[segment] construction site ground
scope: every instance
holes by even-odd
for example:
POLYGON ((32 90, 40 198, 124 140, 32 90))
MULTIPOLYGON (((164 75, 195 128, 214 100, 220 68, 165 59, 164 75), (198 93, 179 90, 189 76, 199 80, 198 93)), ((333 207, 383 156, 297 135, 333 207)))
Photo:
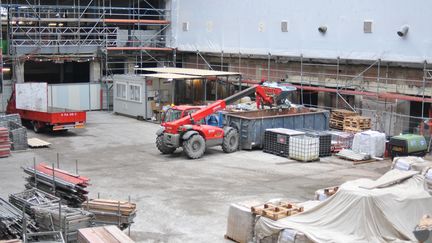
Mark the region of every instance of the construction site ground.
POLYGON ((127 200, 129 196, 133 202, 137 203, 138 213, 131 230, 131 237, 138 242, 224 242, 228 209, 230 203, 250 200, 264 200, 276 198, 287 198, 297 201, 312 200, 317 189, 340 184, 348 180, 364 177, 377 178, 389 169, 391 162, 387 160, 353 166, 352 162, 333 157, 323 158, 319 162, 301 163, 259 151, 240 151, 227 155, 218 147, 208 149, 204 157, 197 160, 188 160, 180 149, 174 155, 161 155, 154 145, 155 135, 159 125, 105 112, 87 112, 88 121, 85 129, 53 134, 36 134, 29 130, 28 136, 42 139, 52 144, 49 148, 31 149, 13 153, 11 157, 1 159, 0 182, 1 187, 0 196, 7 198, 9 194, 24 190, 25 176, 20 166, 33 165, 33 156, 39 162, 55 163, 57 151, 60 155, 60 168, 75 172, 75 160, 79 160, 79 173, 91 178, 90 197, 95 198, 99 194, 101 198, 127 200))

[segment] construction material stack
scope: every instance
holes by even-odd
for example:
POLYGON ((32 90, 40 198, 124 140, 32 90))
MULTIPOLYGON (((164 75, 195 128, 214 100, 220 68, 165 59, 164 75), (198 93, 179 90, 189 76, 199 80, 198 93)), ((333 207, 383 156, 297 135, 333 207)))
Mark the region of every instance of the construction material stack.
POLYGON ((326 157, 331 156, 331 134, 326 131, 317 131, 305 129, 306 130, 301 130, 303 131, 307 134, 306 135, 319 138, 319 157, 326 157))
POLYGON ((136 215, 136 204, 126 201, 121 201, 102 199, 92 199, 87 202, 83 203, 83 209, 87 210, 95 215, 94 223, 97 225, 117 225, 121 229, 126 229, 132 224, 134 219, 136 215))
POLYGON ((35 216, 35 220, 38 226, 44 231, 49 231, 53 230, 62 232, 66 242, 73 241, 77 241, 77 236, 78 230, 82 228, 86 228, 92 226, 93 214, 84 210, 76 208, 72 208, 65 206, 61 206, 61 209, 59 204, 52 204, 48 205, 38 206, 33 208, 35 216))
POLYGON ((21 125, 21 122, 18 123, 13 121, 9 121, 9 135, 12 142, 12 149, 15 150, 25 150, 28 148, 27 137, 27 130, 25 127, 21 125))
POLYGON ((334 109, 336 110, 332 110, 330 120, 330 128, 336 129, 339 130, 343 130, 344 128, 344 124, 345 118, 358 115, 358 113, 352 111, 341 109, 334 109))
POLYGON ((0 126, 3 127, 8 128, 9 132, 9 136, 12 146, 11 145, 12 150, 24 150, 28 148, 27 143, 27 130, 21 123, 21 119, 19 115, 20 114, 11 114, 7 115, 0 115, 0 126))
POLYGON ((271 129, 266 129, 264 135, 264 140, 263 151, 269 153, 284 157, 290 157, 290 137, 304 135, 305 132, 288 129, 282 128, 273 128, 271 129))
POLYGON ((344 149, 350 149, 352 146, 354 135, 355 134, 345 132, 335 131, 329 131, 327 132, 331 134, 331 151, 334 153, 339 152, 344 149))
POLYGON ((362 116, 349 116, 351 117, 346 117, 344 120, 343 130, 347 132, 351 132, 355 133, 360 132, 371 129, 371 118, 362 116))
POLYGON ((59 198, 35 188, 32 188, 19 193, 11 194, 9 197, 9 202, 11 203, 18 208, 21 209, 25 208, 26 213, 33 216, 34 212, 30 208, 35 207, 57 203, 61 200, 59 198))
POLYGON ((5 127, 0 127, 0 158, 9 157, 11 153, 11 145, 9 137, 9 132, 7 128, 5 127))
POLYGON ((385 151, 386 137, 385 133, 381 133, 377 131, 365 131, 363 132, 355 133, 353 141, 352 148, 353 152, 368 154, 372 157, 378 157, 382 158, 384 155, 385 151))
POLYGON ((26 232, 30 233, 35 232, 38 230, 33 221, 24 214, 17 208, 0 197, 0 239, 18 239, 22 237, 23 231, 23 219, 25 216, 26 232))
POLYGON ((289 139, 289 158, 297 160, 303 162, 310 162, 319 160, 319 138, 306 135, 302 135, 298 136, 291 136, 289 139))
POLYGON ((300 213, 304 211, 304 207, 291 202, 286 202, 282 201, 278 203, 267 203, 257 206, 251 207, 252 214, 253 213, 274 220, 276 220, 300 213))
POLYGON ((70 206, 75 207, 80 207, 83 202, 87 200, 87 196, 88 192, 86 188, 89 184, 89 178, 84 177, 79 175, 75 175, 65 171, 49 166, 44 163, 39 163, 41 164, 36 165, 36 169, 32 167, 23 168, 25 173, 26 173, 30 176, 26 178, 28 183, 25 187, 30 188, 36 187, 41 190, 50 194, 52 194, 61 198, 63 202, 70 206))
POLYGON ((103 243, 107 242, 126 243, 133 243, 134 241, 132 240, 125 234, 116 227, 114 226, 105 226, 103 227, 83 228, 78 231, 78 243, 103 243))

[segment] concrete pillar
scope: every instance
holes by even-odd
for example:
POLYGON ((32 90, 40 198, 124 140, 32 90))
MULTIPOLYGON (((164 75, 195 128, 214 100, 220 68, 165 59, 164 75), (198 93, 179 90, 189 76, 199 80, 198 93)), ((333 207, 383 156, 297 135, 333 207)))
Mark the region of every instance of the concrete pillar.
MULTIPOLYGON (((394 131, 392 131, 392 134, 397 134, 407 132, 409 128, 410 122, 410 117, 398 116, 393 116, 393 117, 395 121, 394 126, 394 131)), ((400 114, 409 115, 410 113, 410 108, 411 102, 409 101, 398 101, 397 104, 395 113, 400 114)))
POLYGON ((90 68, 89 81, 92 82, 96 82, 100 80, 101 78, 101 62, 97 60, 94 60, 90 62, 90 68))
POLYGON ((326 102, 326 98, 328 95, 328 93, 322 92, 318 92, 318 99, 317 103, 318 107, 325 107, 327 106, 326 102))
POLYGON ((24 62, 20 61, 17 61, 14 65, 13 69, 15 82, 18 83, 24 83, 24 62))
POLYGON ((361 109, 362 107, 362 103, 363 97, 360 95, 354 95, 354 108, 356 108, 357 110, 357 108, 361 109))

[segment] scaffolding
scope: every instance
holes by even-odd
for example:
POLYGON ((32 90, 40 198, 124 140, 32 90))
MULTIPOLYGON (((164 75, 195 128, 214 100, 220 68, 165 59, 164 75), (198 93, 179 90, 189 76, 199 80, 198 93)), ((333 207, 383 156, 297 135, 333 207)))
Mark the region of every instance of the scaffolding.
POLYGON ((256 84, 264 80, 280 82, 295 86, 298 90, 297 96, 293 97, 299 104, 321 108, 331 109, 340 108, 353 110, 372 117, 375 123, 374 129, 386 132, 388 134, 395 134, 399 132, 409 132, 422 133, 421 126, 431 118, 428 108, 432 106, 432 70, 427 62, 419 63, 394 63, 378 60, 356 62, 352 60, 344 60, 339 58, 331 59, 317 59, 301 56, 294 57, 269 55, 267 56, 256 56, 240 53, 204 53, 198 51, 194 52, 183 53, 181 62, 183 67, 189 67, 239 72, 243 74, 241 83, 235 80, 229 83, 239 89, 245 85, 256 84), (312 96, 324 95, 333 96, 331 104, 325 104, 325 102, 312 102, 312 96), (404 77, 394 73, 397 68, 407 73, 404 77), (408 113, 402 109, 397 109, 403 102, 408 108, 408 113), (410 114, 410 106, 418 109, 418 114, 410 114))
MULTIPOLYGON (((2 11, 7 11, 2 26, 6 31, 10 57, 8 61, 12 67, 17 67, 26 61, 53 62, 57 63, 70 62, 87 62, 96 61, 100 67, 100 80, 105 88, 104 99, 106 103, 104 107, 108 107, 113 74, 122 73, 135 73, 134 67, 149 67, 159 65, 172 65, 172 48, 166 48, 166 32, 170 24, 170 11, 165 8, 163 1, 137 0, 122 1, 110 0, 73 0, 63 4, 60 0, 58 5, 48 5, 40 0, 3 0, 2 11), (159 2, 160 6, 155 6, 152 2, 159 2)), ((14 76, 15 81, 19 78, 14 76)))

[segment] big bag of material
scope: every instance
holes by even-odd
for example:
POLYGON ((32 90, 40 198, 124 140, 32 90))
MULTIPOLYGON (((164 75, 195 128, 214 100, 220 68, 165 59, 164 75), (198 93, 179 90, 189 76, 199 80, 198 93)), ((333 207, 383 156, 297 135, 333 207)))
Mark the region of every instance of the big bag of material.
POLYGON ((364 131, 366 132, 362 132, 355 134, 353 141, 352 150, 355 152, 368 154, 373 157, 383 157, 384 155, 385 149, 386 137, 384 133, 382 133, 375 131, 364 131))

